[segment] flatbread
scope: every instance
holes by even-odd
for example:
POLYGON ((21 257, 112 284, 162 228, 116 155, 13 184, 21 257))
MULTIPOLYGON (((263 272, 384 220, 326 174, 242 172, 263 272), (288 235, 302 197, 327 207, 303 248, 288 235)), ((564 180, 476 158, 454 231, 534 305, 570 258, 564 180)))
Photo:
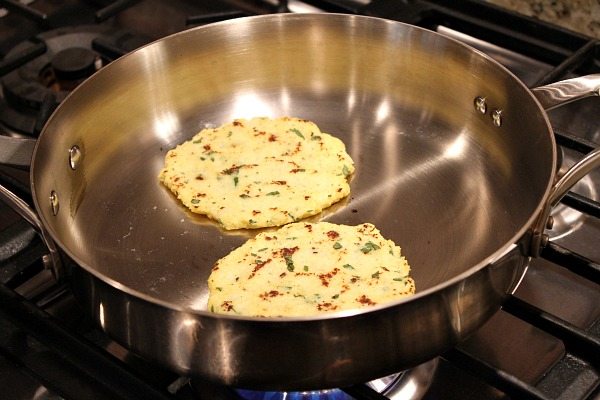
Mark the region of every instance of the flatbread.
POLYGON ((264 118, 238 119, 214 129, 204 129, 188 141, 171 150, 166 154, 164 167, 159 174, 159 180, 172 191, 183 204, 195 213, 204 214, 220 223, 224 229, 257 228, 278 226, 320 213, 325 208, 346 197, 351 190, 347 179, 354 171, 354 164, 341 140, 321 131, 313 122, 296 118, 284 117, 274 119, 264 118))
POLYGON ((215 263, 208 281, 209 290, 208 309, 214 313, 264 317, 285 316, 307 316, 336 311, 369 307, 399 299, 415 293, 415 283, 409 275, 410 267, 401 250, 393 241, 384 239, 374 225, 367 223, 356 226, 341 225, 325 222, 314 223, 300 222, 287 225, 274 232, 262 232, 215 263))

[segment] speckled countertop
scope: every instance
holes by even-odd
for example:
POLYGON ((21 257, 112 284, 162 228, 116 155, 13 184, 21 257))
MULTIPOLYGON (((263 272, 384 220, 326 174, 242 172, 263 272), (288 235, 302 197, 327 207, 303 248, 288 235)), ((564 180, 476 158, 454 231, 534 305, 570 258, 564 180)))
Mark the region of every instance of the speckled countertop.
POLYGON ((562 26, 566 28, 586 35, 592 37, 600 39, 600 0, 487 0, 491 3, 510 9, 519 13, 562 26))

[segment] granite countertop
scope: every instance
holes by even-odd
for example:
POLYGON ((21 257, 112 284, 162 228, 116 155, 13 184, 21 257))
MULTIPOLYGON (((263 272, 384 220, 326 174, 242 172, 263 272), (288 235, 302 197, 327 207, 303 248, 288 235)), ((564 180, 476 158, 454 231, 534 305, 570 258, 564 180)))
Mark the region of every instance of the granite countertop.
POLYGON ((488 0, 489 2, 531 17, 537 18, 541 20, 559 25, 563 27, 583 34, 595 38, 600 39, 600 0, 488 0))

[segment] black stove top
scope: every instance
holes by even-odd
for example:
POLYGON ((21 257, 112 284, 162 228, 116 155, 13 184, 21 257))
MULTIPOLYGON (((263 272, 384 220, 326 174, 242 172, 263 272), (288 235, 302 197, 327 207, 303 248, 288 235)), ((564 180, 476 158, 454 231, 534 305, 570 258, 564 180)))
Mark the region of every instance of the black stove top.
MULTIPOLYGON (((107 337, 83 313, 66 284, 56 284, 47 268, 47 250, 34 230, 7 206, 0 205, 0 384, 4 398, 19 399, 242 399, 524 399, 591 399, 600 397, 600 245, 600 206, 600 172, 593 172, 576 185, 553 212, 555 227, 541 257, 533 261, 518 290, 495 316, 468 340, 429 363, 386 379, 322 393, 262 393, 239 390, 187 379, 137 357, 107 337)), ((187 28, 219 20, 275 12, 336 12, 365 14, 402 21, 449 35, 489 54, 532 87, 573 76, 600 72, 599 41, 478 1, 290 1, 242 0, 203 2, 195 1, 121 0, 73 1, 69 0, 5 1, 0 3, 0 73, 0 134, 35 137, 53 110, 77 84, 108 63, 142 45, 187 28)), ((600 144, 600 101, 589 99, 549 112, 565 168, 600 144)), ((0 183, 30 202, 27 171, 1 166, 0 183)))

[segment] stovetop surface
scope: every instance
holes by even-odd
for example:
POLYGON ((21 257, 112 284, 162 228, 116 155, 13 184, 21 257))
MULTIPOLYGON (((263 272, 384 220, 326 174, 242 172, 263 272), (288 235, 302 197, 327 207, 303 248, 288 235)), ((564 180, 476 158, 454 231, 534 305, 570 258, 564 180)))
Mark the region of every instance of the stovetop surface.
MULTIPOLYGON (((50 340, 37 338, 35 333, 50 326, 25 323, 15 316, 34 310, 20 308, 21 299, 6 292, 14 307, 0 312, 0 388, 12 388, 5 398, 24 399, 91 398, 115 398, 115 388, 109 378, 124 375, 128 380, 116 385, 124 398, 134 398, 144 392, 144 398, 166 398, 187 399, 195 396, 188 380, 145 362, 108 338, 82 313, 67 287, 48 284, 41 260, 45 250, 36 234, 12 211, 0 205, 0 263, 3 282, 25 296, 59 322, 59 329, 76 338, 76 344, 66 346, 67 354, 58 353, 53 346, 62 347, 60 334, 50 340), (150 382, 146 391, 131 387, 139 379, 150 382), (104 362, 117 364, 119 372, 112 373, 102 368, 104 362), (98 364, 78 370, 87 357, 98 364), (80 346, 90 344, 93 350, 77 353, 80 346), (86 375, 97 375, 95 380, 87 380, 86 375), (29 279, 32 270, 37 278, 29 279)), ((597 282, 581 277, 556 263, 553 257, 542 257, 533 261, 513 299, 484 326, 456 349, 439 358, 434 376, 422 399, 486 399, 519 398, 519 386, 529 385, 537 391, 529 398, 592 398, 598 395, 599 367, 585 359, 561 338, 520 317, 521 301, 569 323, 597 340, 600 329, 600 292, 597 282), (495 375, 509 374, 508 382, 498 384, 495 375), (464 354, 470 355, 470 361, 461 360, 464 354)), ((82 25, 101 32, 85 39, 88 46, 98 53, 103 65, 145 43, 211 20, 280 11, 282 5, 276 2, 250 1, 209 2, 144 0, 131 2, 89 1, 33 1, 30 6, 36 14, 25 16, 11 4, 7 4, 8 13, 0 18, 0 56, 5 60, 13 58, 16 47, 25 43, 25 50, 61 30, 82 25), (110 6, 125 5, 113 15, 110 6)), ((328 2, 286 2, 291 11, 359 12, 420 25, 451 36, 485 52, 504 65, 530 87, 541 85, 563 60, 593 40, 545 25, 538 26, 511 13, 500 13, 506 20, 502 21, 483 3, 454 4, 444 1, 368 2, 342 1, 328 2), (506 33, 513 20, 523 25, 517 33, 506 33), (560 38, 546 43, 541 39, 550 32, 560 38)), ((597 216, 583 213, 563 203, 553 211, 556 223, 551 235, 553 244, 573 251, 597 264, 600 259, 600 223, 597 216)), ((580 138, 585 146, 600 144, 600 101, 589 99, 548 112, 555 131, 563 136, 580 138)), ((13 110, 0 103, 0 115, 8 114, 18 122, 3 125, 2 129, 12 135, 34 135, 40 128, 40 108, 48 107, 49 113, 61 99, 60 95, 48 100, 44 88, 36 99, 13 110)), ((600 189, 600 171, 589 174, 572 190, 597 203, 600 189)), ((0 175, 18 192, 27 195, 27 172, 0 166, 0 175)), ((596 54, 578 67, 565 71, 559 79, 583 73, 598 72, 600 63, 596 54)), ((239 393, 202 383, 210 392, 204 398, 234 398, 239 393)), ((563 170, 583 155, 580 151, 567 148, 562 151, 563 170)), ((51 52, 61 51, 57 48, 47 45, 51 52)))

